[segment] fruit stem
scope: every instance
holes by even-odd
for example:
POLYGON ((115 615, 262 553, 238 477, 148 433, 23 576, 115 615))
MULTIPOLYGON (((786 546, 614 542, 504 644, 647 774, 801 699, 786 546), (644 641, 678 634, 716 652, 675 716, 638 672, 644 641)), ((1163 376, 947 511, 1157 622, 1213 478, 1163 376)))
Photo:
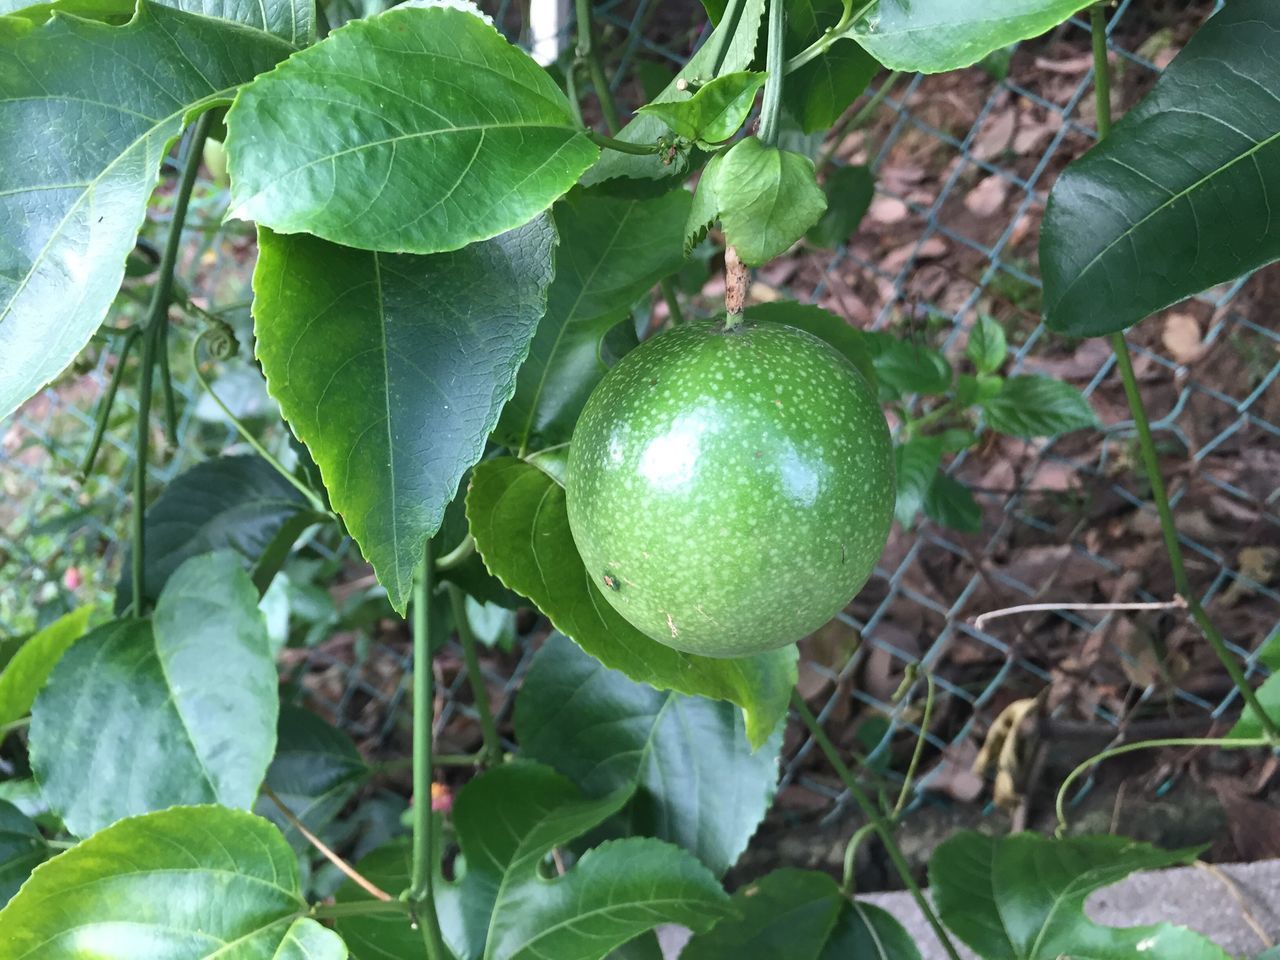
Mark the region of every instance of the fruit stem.
POLYGON ((728 245, 725 252, 725 280, 726 284, 725 297, 726 310, 725 331, 736 329, 742 322, 746 297, 750 278, 748 270, 739 257, 735 247, 728 245))
POLYGON ((421 925, 427 960, 448 960, 449 954, 444 944, 434 901, 434 849, 433 835, 435 822, 431 799, 434 708, 433 671, 431 656, 431 606, 436 584, 432 540, 425 545, 423 562, 416 573, 411 604, 413 643, 413 829, 411 885, 408 897, 415 907, 415 912, 421 925))
POLYGON ((792 706, 868 821, 868 825, 879 836, 896 871, 913 898, 951 960, 962 960, 947 931, 914 877, 889 824, 876 808, 846 765, 798 690, 793 690, 791 696, 792 706))
POLYGON ((138 390, 137 427, 133 484, 133 520, 131 586, 132 590, 131 611, 134 616, 141 617, 147 612, 144 588, 145 554, 145 519, 147 464, 150 435, 150 410, 157 351, 162 347, 162 332, 172 300, 174 276, 189 201, 198 173, 205 141, 212 122, 212 111, 205 111, 195 122, 187 139, 179 181, 175 194, 172 218, 141 336, 143 344, 138 390))
MULTIPOLYGON (((1145 473, 1151 489, 1151 497, 1156 507, 1177 594, 1185 599, 1189 613, 1209 643, 1247 707, 1256 717, 1270 743, 1280 742, 1280 729, 1273 718, 1265 712, 1235 656, 1193 592, 1186 572, 1175 522, 1162 476, 1151 428, 1123 332, 1116 332, 1109 337, 1133 418, 1145 473)), ((1090 10, 1099 141, 1105 139, 1111 131, 1110 77, 1107 47, 1105 4, 1095 4, 1090 10)))

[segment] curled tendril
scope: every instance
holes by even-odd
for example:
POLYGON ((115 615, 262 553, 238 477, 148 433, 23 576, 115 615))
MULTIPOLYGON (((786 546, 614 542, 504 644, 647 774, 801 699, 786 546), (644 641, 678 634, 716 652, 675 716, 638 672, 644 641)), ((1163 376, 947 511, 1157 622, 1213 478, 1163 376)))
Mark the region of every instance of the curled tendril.
POLYGON ((223 360, 236 356, 239 350, 239 344, 232 327, 223 320, 210 316, 205 316, 207 327, 199 336, 197 342, 203 344, 209 358, 215 360, 223 360))

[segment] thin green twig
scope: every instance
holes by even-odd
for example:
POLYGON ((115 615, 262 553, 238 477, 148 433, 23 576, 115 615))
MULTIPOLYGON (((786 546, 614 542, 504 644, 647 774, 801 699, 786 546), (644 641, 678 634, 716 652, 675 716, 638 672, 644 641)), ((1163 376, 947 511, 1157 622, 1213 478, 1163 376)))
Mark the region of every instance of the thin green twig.
POLYGON ((798 691, 792 690, 791 705, 803 722, 874 831, 880 837, 895 870, 915 901, 951 960, 960 960, 960 956, 946 929, 942 924, 933 907, 915 879, 890 826, 858 783, 798 691))
POLYGON ((622 128, 617 107, 595 46, 595 33, 590 0, 576 0, 577 36, 576 56, 578 61, 586 66, 598 99, 607 131, 611 134, 622 128))
POLYGON ((143 350, 138 389, 138 412, 133 490, 133 533, 131 583, 132 592, 131 609, 134 616, 143 616, 146 605, 144 592, 146 483, 150 427, 150 410, 156 354, 162 340, 162 328, 168 321, 175 271, 188 205, 198 172, 205 143, 214 114, 207 110, 196 121, 187 140, 182 169, 174 201, 172 220, 142 334, 143 350))
POLYGON ((413 638, 413 826, 411 885, 409 895, 422 929, 424 945, 428 960, 448 960, 449 954, 444 944, 434 900, 434 816, 431 799, 433 772, 434 679, 431 652, 431 605, 434 599, 436 580, 432 541, 427 541, 423 561, 415 578, 411 607, 413 638))
POLYGON ((670 277, 665 277, 660 282, 662 293, 668 307, 669 314, 672 324, 681 325, 686 321, 679 303, 677 291, 674 283, 670 277))
POLYGON ((477 642, 468 620, 464 592, 455 584, 449 583, 447 587, 459 640, 463 650, 468 681, 472 691, 474 704, 478 716, 483 738, 482 764, 490 764, 500 762, 502 755, 501 743, 489 701, 488 689, 481 671, 477 648, 477 642))
POLYGON ((92 470, 102 443, 114 404, 125 370, 130 353, 141 332, 140 328, 134 326, 124 332, 124 338, 118 352, 117 362, 105 392, 99 402, 94 431, 91 441, 81 465, 81 481, 87 480, 92 470))
POLYGON ((584 132, 591 141, 602 148, 630 155, 643 156, 656 155, 662 152, 663 148, 659 143, 655 142, 647 144, 621 140, 601 134, 589 129, 584 132))
POLYGON ((816 162, 816 168, 819 173, 833 161, 840 146, 848 134, 862 127, 886 98, 903 75, 901 72, 895 71, 888 75, 877 90, 863 106, 848 115, 847 119, 840 122, 828 134, 828 144, 816 162))

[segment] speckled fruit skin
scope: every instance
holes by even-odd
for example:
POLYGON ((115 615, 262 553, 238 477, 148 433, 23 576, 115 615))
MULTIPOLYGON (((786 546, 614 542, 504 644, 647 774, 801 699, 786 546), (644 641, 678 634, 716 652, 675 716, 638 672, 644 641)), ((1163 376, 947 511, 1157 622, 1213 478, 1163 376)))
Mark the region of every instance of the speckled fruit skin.
POLYGON ((721 320, 684 325, 648 341, 628 354, 594 390, 575 428, 565 477, 568 517, 575 543, 599 591, 626 620, 655 640, 681 651, 712 657, 745 657, 793 642, 828 622, 865 584, 887 540, 896 497, 890 434, 871 385, 839 352, 809 333, 781 325, 748 321, 727 332, 721 320))

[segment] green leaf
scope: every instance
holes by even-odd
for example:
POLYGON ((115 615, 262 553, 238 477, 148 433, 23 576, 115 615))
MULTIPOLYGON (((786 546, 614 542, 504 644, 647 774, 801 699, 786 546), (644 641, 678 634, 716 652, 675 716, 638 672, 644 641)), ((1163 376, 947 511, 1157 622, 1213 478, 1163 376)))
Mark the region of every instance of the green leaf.
POLYGON ((1007 355, 1007 341, 1003 327, 991 317, 985 314, 980 314, 970 331, 966 346, 966 357, 972 362, 978 374, 992 374, 997 372, 1003 364, 1007 355))
POLYGON ((181 804, 217 802, 230 807, 251 808, 274 750, 278 709, 277 678, 256 590, 234 554, 223 552, 188 559, 169 579, 151 620, 116 620, 91 632, 64 653, 36 700, 30 730, 31 764, 47 801, 74 835, 85 837, 125 816, 181 804))
MULTIPOLYGON (((295 48, 303 48, 316 40, 316 17, 314 0, 161 0, 164 5, 196 14, 233 21, 279 37, 295 48)), ((80 0, 80 2, 100 2, 100 0, 80 0)))
MULTIPOLYGON (((835 123, 847 107, 861 94, 880 67, 873 57, 852 41, 840 41, 833 44, 819 57, 789 74, 783 89, 784 104, 806 133, 825 131, 835 123)), ((840 23, 845 8, 841 0, 790 0, 787 5, 786 50, 788 57, 798 54, 840 23)))
POLYGON ((48 846, 36 825, 16 807, 7 801, 0 800, 0 908, 8 903, 28 877, 33 869, 47 859, 50 853, 48 846))
POLYGON ((692 141, 702 141, 713 144, 728 140, 742 127, 751 111, 757 94, 767 78, 764 73, 744 71, 721 75, 700 87, 690 99, 678 101, 656 101, 641 107, 638 113, 654 115, 660 119, 677 135, 692 141))
POLYGON ((987 0, 875 0, 864 7, 852 26, 851 36, 880 62, 892 70, 928 73, 944 72, 972 65, 994 50, 1046 32, 1088 5, 1091 0, 1002 0, 996 5, 987 0))
POLYGON ((1225 953, 1197 933, 1169 925, 1119 929, 1097 926, 1083 912, 1086 897, 1136 871, 1192 862, 1198 850, 1166 851, 1115 836, 1093 836, 1057 839, 1026 833, 1002 837, 989 837, 966 831, 946 841, 936 851, 929 865, 931 891, 943 923, 985 960, 1057 960, 1062 957, 1087 957, 1091 960, 1128 960, 1139 955, 1148 960, 1228 960, 1225 953))
POLYGON ((257 350, 270 390, 293 430, 319 466, 332 503, 372 565, 394 608, 403 614, 426 540, 437 532, 464 472, 480 457, 502 407, 515 389, 516 373, 545 308, 556 232, 545 216, 500 237, 451 253, 426 257, 356 252, 314 237, 278 235, 261 229, 259 259, 254 279, 257 350))
POLYGON ((985 403, 999 395, 1004 390, 1005 378, 996 375, 986 374, 975 376, 966 373, 958 376, 956 381, 955 396, 956 403, 963 408, 985 403))
POLYGON ((0 419, 66 368, 102 322, 123 278, 126 256, 134 247, 163 159, 189 117, 233 96, 237 87, 288 55, 294 48, 273 36, 228 22, 196 16, 140 0, 130 23, 118 27, 62 15, 37 25, 17 18, 0 21, 0 243, 0 419))
POLYGON ((895 446, 895 469, 897 481, 897 496, 895 506, 895 517, 901 526, 908 529, 923 506, 940 467, 944 444, 936 437, 915 437, 895 446))
POLYGON ((553 635, 536 656, 516 700, 515 730, 525 755, 553 766, 595 797, 623 790, 634 794, 621 815, 625 834, 651 836, 670 841, 694 854, 719 876, 736 862, 766 813, 776 788, 781 727, 759 751, 750 749, 739 711, 725 703, 654 690, 600 664, 561 635, 553 635))
POLYGON ((719 153, 712 157, 700 176, 686 223, 684 234, 684 253, 687 258, 707 235, 712 225, 720 218, 721 200, 718 187, 719 173, 725 154, 719 153))
POLYGON ((0 727, 28 715, 38 692, 44 685, 51 671, 67 649, 84 635, 93 608, 87 605, 64 615, 23 642, 0 672, 0 727))
POLYGON ((891 915, 872 905, 847 900, 830 877, 822 873, 782 868, 735 892, 733 899, 739 916, 719 922, 710 932, 694 937, 681 954, 682 960, 777 960, 902 960, 919 960, 920 955, 909 935, 891 915))
POLYGON ((227 149, 232 180, 232 216, 254 220, 278 233, 309 233, 344 245, 385 252, 426 254, 452 251, 515 229, 548 208, 599 155, 575 120, 568 102, 548 74, 477 15, 455 7, 409 5, 369 19, 354 20, 244 89, 227 115, 227 149))
POLYGON ((720 217, 727 242, 734 247, 745 265, 759 266, 782 254, 803 236, 819 220, 826 209, 826 198, 816 181, 813 161, 799 154, 764 145, 758 138, 750 137, 739 142, 726 153, 716 176, 715 192, 719 199, 720 217))
POLYGON ((1044 280, 1046 323, 1053 329, 1076 337, 1114 333, 1179 300, 1280 258, 1280 231, 1275 229, 1272 210, 1280 191, 1280 71, 1276 68, 1275 51, 1280 45, 1280 8, 1270 0, 1234 0, 1207 22, 1157 81, 1152 93, 1122 118, 1106 141, 1066 168, 1051 192, 1041 236, 1040 259, 1044 280))
POLYGON ((1008 377, 997 394, 982 404, 988 426, 998 432, 1021 438, 1047 437, 1097 425, 1097 419, 1088 401, 1079 391, 1067 384, 1049 377, 1032 375, 1008 377))
POLYGON ((871 353, 879 384, 879 396, 882 402, 893 401, 909 394, 942 395, 950 389, 953 375, 950 364, 942 354, 934 349, 899 339, 891 334, 880 332, 869 332, 864 334, 866 344, 871 353))
MULTIPOLYGON (((720 75, 748 70, 754 61, 766 0, 742 0, 741 8, 734 22, 721 23, 694 54, 667 87, 651 103, 681 102, 691 99, 694 95, 680 88, 680 81, 701 80, 720 75), (718 51, 722 53, 718 63, 716 57, 718 51)), ((584 185, 592 185, 621 177, 654 180, 682 177, 685 172, 676 165, 666 166, 655 156, 636 156, 605 150, 597 163, 581 178, 584 185)), ((667 132, 666 123, 651 113, 640 113, 615 136, 630 143, 653 144, 667 132)))
MULTIPOLYGON (((234 551, 242 560, 242 565, 253 572, 260 591, 265 589, 303 529, 323 518, 310 509, 303 495, 261 457, 249 455, 222 457, 203 462, 177 476, 145 511, 146 547, 144 562, 144 591, 148 600, 155 600, 174 571, 188 558, 221 550, 234 551), (287 541, 282 550, 271 550, 281 536, 287 541)), ((132 547, 122 565, 122 575, 117 586, 116 613, 127 610, 132 598, 130 570, 132 547)))
POLYGON ((547 615, 555 627, 607 667, 620 671, 632 679, 662 689, 734 702, 744 710, 748 739, 757 748, 767 740, 785 714, 795 676, 796 649, 792 646, 744 659, 713 659, 681 653, 649 639, 627 623, 599 595, 576 550, 568 524, 563 488, 541 469, 506 456, 485 461, 475 469, 467 499, 467 512, 477 547, 490 571, 510 588, 528 597, 547 615))
MULTIPOLYGON (((308 710, 289 704, 281 704, 275 754, 265 775, 265 785, 275 793, 295 817, 313 833, 319 833, 337 816, 369 774, 369 769, 348 736, 308 710)), ((309 841, 287 820, 273 801, 262 795, 255 804, 255 812, 276 824, 292 847, 301 853, 310 851, 309 841)))
POLYGON ((931 519, 945 527, 967 533, 975 533, 981 530, 982 511, 968 487, 948 474, 938 472, 934 476, 923 503, 923 509, 931 519))
POLYGON ((875 184, 873 175, 869 167, 858 165, 836 167, 827 177, 823 187, 827 200, 827 209, 818 222, 806 234, 806 239, 817 246, 831 250, 844 243, 854 234, 873 200, 875 184))
POLYGON ((568 441, 588 395, 608 370, 606 334, 629 316, 631 306, 662 278, 675 272, 683 264, 683 228, 692 201, 687 191, 678 189, 654 199, 616 197, 597 189, 574 189, 552 211, 561 239, 556 255, 555 278, 547 294, 547 308, 517 379, 516 392, 503 411, 497 429, 498 440, 515 450, 540 449, 568 441))
POLYGON ((876 383, 876 374, 864 333, 833 313, 815 305, 781 300, 749 306, 743 314, 749 319, 782 324, 800 329, 817 337, 835 348, 851 362, 873 387, 876 383))
POLYGON ((251 957, 278 960, 344 960, 348 952, 338 936, 305 915, 307 906, 301 895, 297 863, 293 851, 270 823, 246 813, 215 806, 189 806, 138 816, 115 824, 42 865, 0 915, 0 959, 83 960, 88 957, 167 958, 193 960, 251 957))
MULTIPOLYGON (((1256 690, 1257 698, 1264 711, 1273 719, 1280 718, 1280 628, 1260 646, 1257 659, 1272 673, 1256 690)), ((1265 734, 1253 708, 1246 705, 1241 717, 1226 735, 1226 739, 1259 738, 1265 734)))

